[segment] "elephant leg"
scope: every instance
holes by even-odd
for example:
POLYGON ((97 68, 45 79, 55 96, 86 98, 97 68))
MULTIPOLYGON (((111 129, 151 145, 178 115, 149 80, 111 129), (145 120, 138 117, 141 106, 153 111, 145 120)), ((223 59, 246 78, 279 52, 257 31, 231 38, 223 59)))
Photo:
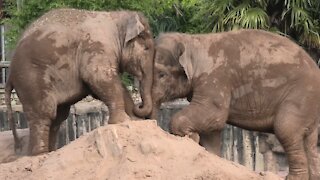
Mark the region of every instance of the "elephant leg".
POLYGON ((51 119, 46 116, 44 116, 34 112, 26 112, 26 118, 28 119, 28 123, 30 131, 29 144, 29 153, 32 155, 36 155, 48 152, 49 150, 49 132, 51 124, 51 119))
POLYGON ((170 123, 170 131, 174 134, 181 136, 189 136, 197 142, 193 137, 198 134, 200 135, 200 143, 202 135, 202 143, 209 147, 209 151, 216 151, 212 147, 215 142, 209 142, 214 139, 209 134, 215 131, 220 132, 226 123, 227 117, 228 117, 228 113, 227 109, 220 108, 220 111, 211 111, 215 107, 206 106, 202 106, 198 104, 190 104, 174 115, 170 123), (207 113, 209 112, 215 112, 213 113, 207 113), (204 135, 207 134, 207 136, 204 135))
POLYGON ((221 157, 221 131, 219 130, 208 133, 203 134, 205 133, 200 134, 200 145, 204 147, 208 152, 215 154, 221 157))
MULTIPOLYGON (((129 120, 130 118, 126 112, 125 107, 124 88, 121 81, 116 69, 108 67, 104 67, 104 64, 95 64, 92 62, 91 64, 85 67, 87 69, 82 71, 82 77, 84 81, 95 95, 108 106, 110 116, 108 123, 111 124, 120 123, 129 120)), ((104 57, 101 61, 105 61, 104 57)))
POLYGON ((56 143, 57 135, 59 131, 61 123, 65 120, 66 120, 69 114, 70 110, 70 105, 59 105, 57 108, 57 113, 56 118, 52 123, 50 128, 49 141, 49 151, 53 151, 56 150, 56 143))
POLYGON ((302 122, 301 117, 295 116, 290 110, 291 114, 286 112, 284 113, 280 113, 275 121, 274 130, 275 134, 279 141, 282 145, 286 153, 288 161, 289 167, 289 173, 286 180, 309 180, 308 171, 308 163, 306 153, 304 147, 304 134, 305 136, 304 128, 302 128, 300 122, 302 122))
POLYGON ((309 180, 319 180, 320 178, 320 165, 318 153, 317 149, 318 133, 318 128, 314 128, 314 129, 311 134, 308 134, 305 139, 305 147, 307 155, 309 167, 309 180))
POLYGON ((56 109, 57 105, 54 97, 53 98, 48 90, 45 98, 36 97, 43 92, 36 91, 40 89, 35 88, 35 90, 27 91, 23 92, 30 92, 27 94, 20 93, 21 97, 23 97, 21 103, 22 103, 26 118, 28 120, 28 124, 30 132, 29 141, 29 154, 36 155, 44 153, 49 152, 49 135, 50 129, 52 122, 56 115, 56 109))

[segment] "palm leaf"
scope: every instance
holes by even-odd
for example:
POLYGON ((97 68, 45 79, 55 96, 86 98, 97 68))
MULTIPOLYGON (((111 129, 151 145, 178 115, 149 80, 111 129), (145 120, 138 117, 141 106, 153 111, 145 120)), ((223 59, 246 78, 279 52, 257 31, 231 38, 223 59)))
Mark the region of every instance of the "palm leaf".
MULTIPOLYGON (((308 46, 316 48, 320 48, 320 38, 319 33, 309 30, 311 31, 304 31, 300 36, 299 41, 304 44, 308 45, 308 46)), ((317 31, 319 32, 320 30, 318 29, 317 31)))
POLYGON ((267 14, 263 9, 259 8, 249 8, 243 15, 240 20, 240 25, 245 28, 255 28, 253 29, 264 28, 262 29, 268 28, 268 18, 269 18, 267 14))
POLYGON ((248 8, 250 8, 250 4, 247 2, 245 2, 236 7, 228 13, 227 14, 223 22, 225 23, 223 24, 239 24, 241 20, 242 16, 244 16, 244 15, 248 8))
POLYGON ((299 24, 306 19, 310 18, 309 17, 309 16, 306 10, 299 7, 293 7, 291 10, 291 22, 290 27, 291 27, 295 26, 299 24))

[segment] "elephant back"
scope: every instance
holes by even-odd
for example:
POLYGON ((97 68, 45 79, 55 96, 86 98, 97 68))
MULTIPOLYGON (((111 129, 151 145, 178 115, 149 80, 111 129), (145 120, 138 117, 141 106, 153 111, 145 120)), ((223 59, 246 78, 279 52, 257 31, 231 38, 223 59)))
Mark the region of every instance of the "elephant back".
POLYGON ((22 39, 36 31, 44 27, 53 26, 59 26, 63 27, 68 28, 76 27, 83 22, 88 18, 94 18, 98 16, 100 14, 109 14, 106 12, 101 12, 84 10, 65 8, 61 9, 55 9, 48 12, 43 15, 29 25, 22 35, 21 38, 22 39))

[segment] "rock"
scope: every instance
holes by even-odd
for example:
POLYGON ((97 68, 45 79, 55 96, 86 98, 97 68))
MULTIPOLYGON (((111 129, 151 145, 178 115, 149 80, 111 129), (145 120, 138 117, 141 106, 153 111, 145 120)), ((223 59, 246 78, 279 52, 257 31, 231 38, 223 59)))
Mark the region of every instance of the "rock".
POLYGON ((140 149, 142 153, 146 155, 150 153, 155 153, 157 148, 156 149, 156 145, 154 143, 150 142, 149 142, 143 141, 145 142, 141 142, 140 145, 140 149))
MULTIPOLYGON (((84 135, 67 145, 56 151, 42 155, 30 157, 22 157, 13 162, 0 164, 0 179, 45 179, 60 180, 61 178, 69 180, 76 179, 106 179, 110 180, 145 179, 220 179, 230 179, 245 180, 250 179, 261 180, 269 178, 277 179, 278 177, 272 174, 260 174, 249 170, 243 166, 226 160, 209 153, 191 139, 186 137, 180 137, 174 136, 162 130, 152 121, 131 121, 116 125, 106 125, 84 135)), ((7 136, 0 132, 0 137, 7 136)), ((5 141, 0 141, 3 145, 5 141)))

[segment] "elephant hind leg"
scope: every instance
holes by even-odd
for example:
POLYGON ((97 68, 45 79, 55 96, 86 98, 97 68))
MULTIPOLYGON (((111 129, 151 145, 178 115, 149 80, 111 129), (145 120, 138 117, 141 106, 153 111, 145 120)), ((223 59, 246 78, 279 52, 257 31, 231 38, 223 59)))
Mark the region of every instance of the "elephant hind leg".
MULTIPOLYGON (((29 143, 29 153, 32 155, 36 155, 44 153, 49 152, 49 139, 50 129, 52 122, 56 116, 57 105, 54 97, 48 95, 42 99, 33 99, 33 101, 26 101, 28 100, 21 101, 26 117, 28 121, 28 125, 30 130, 29 143)), ((31 94, 30 96, 35 95, 31 94)))
POLYGON ((301 122, 303 122, 299 116, 294 115, 294 111, 288 114, 288 111, 284 110, 277 115, 274 126, 274 130, 275 134, 279 141, 282 145, 286 153, 289 166, 289 173, 286 180, 308 180, 308 162, 307 157, 304 146, 305 132, 305 128, 302 127, 301 122))
POLYGON ((320 165, 319 158, 317 150, 318 132, 318 128, 316 127, 311 133, 306 136, 305 141, 305 149, 307 154, 309 169, 309 180, 319 180, 320 178, 320 165))
POLYGON ((41 114, 35 112, 27 111, 25 113, 28 120, 29 130, 30 128, 29 145, 29 154, 32 155, 36 155, 48 152, 49 150, 49 133, 51 124, 51 120, 50 118, 46 116, 42 116, 41 114))
POLYGON ((204 147, 208 152, 215 154, 221 157, 221 132, 222 134, 221 130, 217 130, 210 133, 201 133, 200 136, 200 145, 204 147))
POLYGON ((61 123, 65 120, 66 120, 69 114, 70 110, 70 105, 58 105, 57 110, 56 117, 53 121, 50 127, 49 142, 49 151, 53 151, 56 150, 56 144, 57 134, 60 128, 61 123))
POLYGON ((288 136, 286 137, 282 135, 277 135, 277 136, 285 151, 287 156, 289 167, 289 173, 287 177, 287 180, 308 180, 308 164, 307 157, 304 148, 303 136, 294 136, 290 137, 288 136))

